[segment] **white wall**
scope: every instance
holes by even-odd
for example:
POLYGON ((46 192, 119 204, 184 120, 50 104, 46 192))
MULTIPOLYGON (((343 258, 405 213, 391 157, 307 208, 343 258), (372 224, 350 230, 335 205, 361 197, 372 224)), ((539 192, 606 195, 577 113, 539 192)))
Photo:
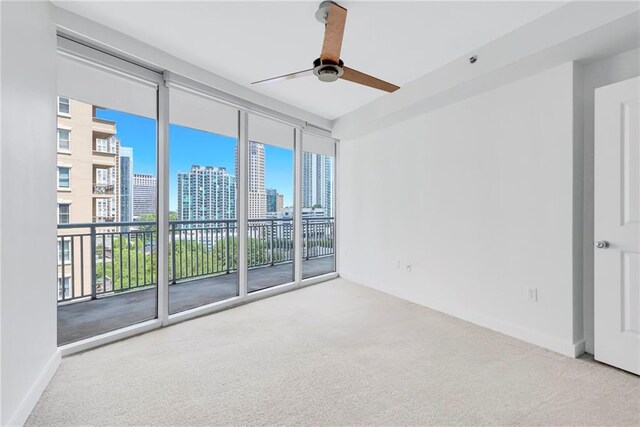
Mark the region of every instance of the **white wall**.
POLYGON ((574 149, 574 81, 576 70, 572 62, 441 109, 357 138, 340 142, 340 274, 345 278, 503 332, 571 356, 581 351, 582 295, 574 290, 578 278, 574 272, 575 226, 580 224, 580 209, 575 210, 574 189, 574 158, 582 149, 574 149), (538 288, 538 303, 527 301, 527 288, 538 288))
POLYGON ((584 239, 583 243, 584 257, 584 330, 587 353, 593 353, 594 345, 594 290, 593 267, 594 248, 592 244, 594 240, 594 187, 593 183, 594 171, 594 92, 596 88, 631 78, 640 75, 640 49, 634 49, 629 51, 588 64, 583 68, 584 80, 584 170, 584 239))
POLYGON ((24 422, 59 362, 56 344, 56 290, 55 283, 56 261, 56 230, 55 143, 56 51, 55 30, 50 21, 50 4, 45 2, 0 2, 1 14, 1 95, 0 170, 0 338, 1 353, 0 368, 0 425, 19 424, 24 422))

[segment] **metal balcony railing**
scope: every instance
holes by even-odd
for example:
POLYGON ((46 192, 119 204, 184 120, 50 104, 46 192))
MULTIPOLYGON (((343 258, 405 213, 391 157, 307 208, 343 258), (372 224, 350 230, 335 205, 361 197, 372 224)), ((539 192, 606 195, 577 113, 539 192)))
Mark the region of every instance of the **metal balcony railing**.
POLYGON ((95 183, 97 184, 93 184, 93 194, 98 195, 111 195, 115 194, 115 186, 112 184, 105 184, 95 183))
MULTIPOLYGON (((157 230, 155 222, 111 222, 106 223, 58 224, 59 247, 64 249, 64 253, 58 256, 66 258, 58 265, 58 301, 63 302, 82 299, 94 299, 104 296, 156 286, 157 280, 157 230)), ((238 268, 238 229, 236 220, 169 221, 169 283, 173 284, 198 278, 235 272, 238 268)), ((274 265, 294 261, 293 219, 253 219, 248 221, 247 255, 249 268, 274 265)), ((334 219, 330 217, 302 220, 302 253, 304 259, 334 255, 334 219)))

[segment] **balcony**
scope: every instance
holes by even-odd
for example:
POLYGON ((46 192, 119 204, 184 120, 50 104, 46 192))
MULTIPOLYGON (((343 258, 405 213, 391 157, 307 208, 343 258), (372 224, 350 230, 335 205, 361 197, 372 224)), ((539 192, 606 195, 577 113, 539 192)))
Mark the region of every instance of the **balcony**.
POLYGON ((115 222, 116 219, 115 216, 94 216, 93 218, 93 222, 96 223, 111 223, 108 227, 112 228, 116 225, 115 222))
POLYGON ((93 123, 92 130, 96 133, 100 134, 113 135, 117 133, 116 126, 116 122, 108 120, 95 117, 93 117, 93 123))
MULTIPOLYGON (((58 344, 62 345, 155 317, 156 310, 157 258, 157 236, 155 223, 113 223, 107 224, 60 224, 58 237, 69 245, 68 262, 59 269, 58 277, 66 277, 64 288, 58 280, 58 344)), ((175 313, 237 296, 237 222, 233 220, 218 221, 171 221, 169 232, 169 292, 170 312, 175 313)), ((293 281, 293 224, 291 219, 250 220, 248 227, 248 291, 252 292, 293 281)), ((303 220, 303 254, 302 277, 306 278, 334 271, 334 218, 319 218, 311 220, 303 220)))
POLYGON ((105 195, 109 196, 115 194, 115 186, 112 184, 93 184, 93 195, 100 196, 105 195))
POLYGON ((117 140, 114 138, 103 139, 98 137, 95 142, 95 152, 103 154, 117 154, 117 140))

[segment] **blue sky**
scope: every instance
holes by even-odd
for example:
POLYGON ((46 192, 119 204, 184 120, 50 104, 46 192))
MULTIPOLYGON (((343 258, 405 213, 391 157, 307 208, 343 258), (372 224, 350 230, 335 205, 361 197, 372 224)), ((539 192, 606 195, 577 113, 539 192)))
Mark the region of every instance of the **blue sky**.
MULTIPOLYGON (((226 167, 230 174, 235 175, 235 153, 236 139, 176 125, 170 125, 170 210, 177 210, 177 174, 188 170, 193 165, 226 167)), ((116 122, 117 133, 121 146, 133 147, 134 163, 134 172, 156 175, 156 121, 146 118, 113 110, 97 110, 97 117, 116 122)), ((267 188, 276 188, 284 197, 284 206, 292 205, 293 179, 293 151, 265 144, 265 175, 267 188)))

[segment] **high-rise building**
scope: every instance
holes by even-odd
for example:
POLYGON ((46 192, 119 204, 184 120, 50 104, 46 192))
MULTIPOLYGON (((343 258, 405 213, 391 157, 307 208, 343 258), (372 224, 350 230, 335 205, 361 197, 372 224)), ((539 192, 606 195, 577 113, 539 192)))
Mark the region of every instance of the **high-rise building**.
POLYGON ((283 211, 284 200, 284 196, 278 193, 276 189, 266 189, 267 209, 267 213, 274 213, 283 211))
POLYGON ((276 212, 282 212, 282 211, 284 208, 284 195, 281 194, 277 194, 276 197, 276 212))
POLYGON ((327 216, 333 216, 333 158, 328 156, 307 152, 303 152, 302 195, 303 208, 322 207, 327 216))
POLYGON ((222 167, 192 165, 190 172, 178 172, 178 219, 183 220, 220 220, 236 218, 236 181, 235 177, 227 173, 226 168, 222 167))
MULTIPOLYGON (((249 141, 249 163, 248 178, 249 182, 248 195, 248 219, 261 219, 266 217, 267 209, 267 198, 265 186, 265 153, 264 144, 249 141)), ((236 146, 236 181, 238 178, 238 152, 236 146)))
POLYGON ((325 181, 322 187, 321 186, 323 197, 323 202, 321 206, 325 209, 326 216, 331 217, 334 215, 333 209, 334 195, 334 158, 327 156, 321 156, 324 157, 323 163, 324 165, 324 177, 325 181))
MULTIPOLYGON (((64 97, 59 97, 57 109, 57 218, 59 224, 71 223, 118 222, 120 214, 119 205, 120 178, 119 167, 119 140, 116 136, 116 122, 96 118, 96 106, 64 97)), ((58 298, 71 295, 71 288, 75 287, 78 293, 83 282, 85 286, 84 292, 90 292, 91 276, 89 269, 85 269, 82 277, 76 276, 76 283, 71 283, 72 270, 81 271, 80 259, 90 259, 91 253, 88 244, 80 249, 72 244, 73 238, 63 238, 67 235, 77 234, 77 230, 59 229, 58 234, 58 298), (73 251, 83 252, 72 256, 73 251)))
POLYGON ((120 149, 119 161, 120 189, 120 221, 125 222, 129 222, 133 221, 133 148, 121 146, 120 149))
POLYGON ((58 201, 58 223, 113 222, 119 220, 119 173, 117 172, 119 160, 119 141, 116 135, 116 123, 95 117, 96 107, 82 102, 59 96, 58 101, 57 161, 58 171, 57 195, 58 201))
POLYGON ((267 208, 267 212, 269 213, 276 212, 276 206, 277 190, 275 189, 266 189, 267 208))
POLYGON ((156 214, 157 198, 157 179, 153 175, 147 174, 137 174, 133 173, 133 215, 134 219, 138 219, 141 215, 148 214, 156 214))

